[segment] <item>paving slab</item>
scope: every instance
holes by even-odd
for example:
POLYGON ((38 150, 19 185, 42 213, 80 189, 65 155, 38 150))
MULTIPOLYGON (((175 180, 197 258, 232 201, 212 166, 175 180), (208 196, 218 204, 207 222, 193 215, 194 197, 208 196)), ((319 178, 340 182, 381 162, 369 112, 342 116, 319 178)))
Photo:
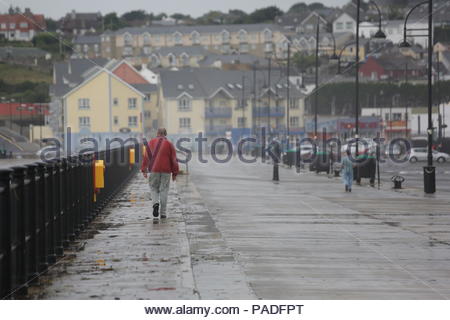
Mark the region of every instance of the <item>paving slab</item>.
POLYGON ((218 230, 242 267, 251 288, 257 298, 268 299, 445 299, 450 297, 450 244, 448 240, 448 226, 450 222, 450 202, 444 199, 419 197, 408 194, 355 186, 352 193, 345 193, 340 180, 308 172, 297 174, 294 170, 280 169, 280 184, 272 183, 272 167, 267 164, 245 164, 235 160, 226 164, 216 164, 209 159, 209 164, 191 163, 191 178, 205 202, 218 230))

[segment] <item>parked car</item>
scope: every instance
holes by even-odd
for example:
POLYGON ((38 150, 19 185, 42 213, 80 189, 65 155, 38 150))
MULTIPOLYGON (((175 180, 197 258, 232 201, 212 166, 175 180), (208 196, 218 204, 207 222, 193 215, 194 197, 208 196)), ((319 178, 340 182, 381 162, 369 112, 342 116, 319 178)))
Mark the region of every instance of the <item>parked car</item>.
MULTIPOLYGON (((409 154, 409 160, 410 162, 425 161, 427 160, 428 152, 427 148, 412 148, 409 154)), ((447 161, 450 160, 450 155, 446 153, 440 152, 433 150, 432 154, 433 158, 433 160, 442 163, 447 161)))

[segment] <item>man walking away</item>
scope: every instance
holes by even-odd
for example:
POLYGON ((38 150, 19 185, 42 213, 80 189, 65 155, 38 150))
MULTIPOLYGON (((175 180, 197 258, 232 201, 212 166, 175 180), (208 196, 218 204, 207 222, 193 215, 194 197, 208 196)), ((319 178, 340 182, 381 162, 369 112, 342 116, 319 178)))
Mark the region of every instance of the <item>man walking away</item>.
POLYGON ((176 177, 179 171, 178 160, 177 162, 176 151, 172 143, 166 138, 168 132, 163 127, 157 130, 157 137, 151 140, 148 144, 145 149, 141 170, 143 174, 144 178, 148 178, 153 206, 153 214, 154 218, 159 217, 159 210, 161 219, 165 219, 167 217, 166 213, 167 201, 171 175, 173 181, 176 181, 176 177))

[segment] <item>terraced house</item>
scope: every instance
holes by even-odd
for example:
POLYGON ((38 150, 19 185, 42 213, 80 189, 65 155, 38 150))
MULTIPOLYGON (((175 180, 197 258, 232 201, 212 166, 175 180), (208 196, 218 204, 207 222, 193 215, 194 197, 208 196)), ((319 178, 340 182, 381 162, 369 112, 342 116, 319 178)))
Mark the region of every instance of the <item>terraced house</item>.
MULTIPOLYGON (((174 139, 182 137, 196 137, 199 132, 210 138, 230 136, 235 143, 241 137, 255 135, 263 126, 274 136, 285 137, 287 125, 287 79, 275 71, 273 73, 273 80, 269 89, 267 81, 266 72, 258 71, 254 74, 250 71, 228 71, 198 68, 197 69, 161 72, 161 86, 160 90, 161 104, 161 124, 167 128, 169 136, 174 139)), ((292 84, 289 88, 290 101, 289 116, 290 132, 292 136, 299 136, 303 135, 304 96, 298 87, 292 84)))
POLYGON ((83 59, 72 59, 66 62, 56 63, 54 67, 54 80, 49 91, 52 99, 51 107, 52 119, 51 124, 56 136, 63 138, 66 143, 70 141, 73 148, 79 147, 81 138, 95 138, 100 147, 105 147, 106 138, 141 138, 145 131, 149 131, 153 122, 150 116, 158 117, 154 106, 157 101, 156 92, 156 86, 151 84, 135 69, 125 61, 107 60, 102 58, 93 60, 83 59), (61 129, 71 127, 71 140, 61 129))
POLYGON ((135 64, 147 63, 151 61, 153 53, 167 47, 187 47, 198 46, 214 53, 250 53, 259 56, 264 56, 268 54, 273 54, 281 57, 287 49, 285 42, 286 38, 283 34, 280 26, 269 24, 250 24, 246 25, 213 25, 191 26, 169 26, 126 28, 113 32, 104 33, 101 37, 101 48, 103 57, 120 59, 125 58, 135 64))

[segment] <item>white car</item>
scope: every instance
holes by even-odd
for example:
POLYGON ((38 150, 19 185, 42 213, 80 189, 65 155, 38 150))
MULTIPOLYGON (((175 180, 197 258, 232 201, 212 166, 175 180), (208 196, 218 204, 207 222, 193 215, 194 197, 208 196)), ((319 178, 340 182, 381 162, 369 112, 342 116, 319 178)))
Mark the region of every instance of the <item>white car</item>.
MULTIPOLYGON (((409 155, 409 162, 426 161, 427 159, 428 152, 427 148, 412 148, 409 155)), ((432 152, 433 160, 442 163, 447 161, 450 160, 450 155, 446 153, 440 152, 433 150, 432 152)))

